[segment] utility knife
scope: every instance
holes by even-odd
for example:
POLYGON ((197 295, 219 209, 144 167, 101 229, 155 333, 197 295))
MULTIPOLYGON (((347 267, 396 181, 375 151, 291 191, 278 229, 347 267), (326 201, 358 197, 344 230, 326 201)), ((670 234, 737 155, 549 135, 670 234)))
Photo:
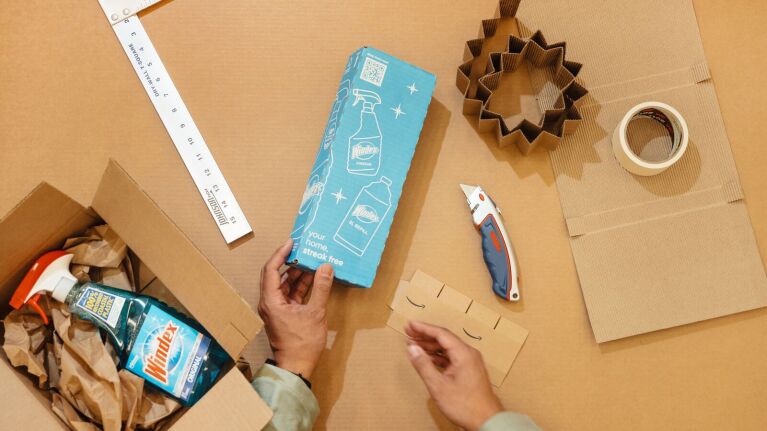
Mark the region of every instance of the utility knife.
POLYGON ((472 214, 473 223, 482 237, 482 247, 484 260, 489 271, 493 282, 492 288, 495 294, 509 301, 515 302, 520 300, 517 265, 511 242, 507 233, 500 215, 501 211, 494 202, 481 187, 461 184, 460 187, 466 196, 467 202, 472 214))

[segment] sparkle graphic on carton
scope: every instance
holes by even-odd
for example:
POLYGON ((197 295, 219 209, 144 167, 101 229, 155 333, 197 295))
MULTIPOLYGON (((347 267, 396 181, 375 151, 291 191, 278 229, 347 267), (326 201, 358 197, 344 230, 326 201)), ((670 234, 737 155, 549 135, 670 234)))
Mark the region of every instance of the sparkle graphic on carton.
POLYGON ((307 189, 291 232, 294 243, 286 262, 300 268, 314 270, 323 263, 331 263, 339 280, 361 287, 371 287, 404 183, 434 89, 435 79, 433 75, 370 47, 364 47, 351 56, 341 79, 341 86, 348 89, 348 99, 331 112, 326 131, 330 131, 322 142, 307 182, 307 189), (314 187, 319 171, 323 189, 314 187))
POLYGON ((145 346, 151 353, 145 356, 144 360, 145 364, 143 371, 149 376, 153 377, 159 382, 165 385, 168 383, 168 375, 177 364, 180 356, 180 346, 175 346, 176 335, 180 327, 169 321, 165 327, 154 331, 160 334, 150 336, 150 342, 145 346))

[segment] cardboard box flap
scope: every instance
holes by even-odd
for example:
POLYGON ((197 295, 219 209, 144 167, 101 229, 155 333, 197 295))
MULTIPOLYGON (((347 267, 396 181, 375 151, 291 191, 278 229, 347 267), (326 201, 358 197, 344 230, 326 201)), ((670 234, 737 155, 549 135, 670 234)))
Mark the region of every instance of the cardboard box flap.
POLYGON ((392 312, 386 325, 401 332, 409 320, 418 320, 441 326, 449 329, 467 343, 482 353, 492 385, 501 386, 528 335, 528 331, 496 313, 486 306, 480 304, 421 271, 417 271, 410 282, 401 281, 390 305, 392 312))
POLYGON ((595 340, 600 343, 767 306, 767 280, 744 202, 717 205, 703 210, 682 212, 675 215, 588 234, 570 240, 595 340))
POLYGON ((2 307, 6 306, 10 297, 26 271, 40 254, 61 245, 63 240, 75 233, 82 231, 96 221, 96 217, 81 205, 47 183, 41 183, 23 200, 0 221, 0 288, 4 296, 0 299, 2 307))
POLYGON ((237 358, 248 342, 254 338, 262 326, 262 322, 247 303, 240 297, 206 258, 124 170, 114 161, 110 161, 97 190, 92 206, 105 221, 129 244, 131 248, 164 283, 175 296, 210 333, 233 358, 237 358))
MULTIPOLYGON (((701 40, 692 2, 653 0, 638 2, 629 0, 584 4, 576 2, 523 2, 518 15, 521 34, 528 35, 540 29, 553 39, 567 41, 568 57, 585 64, 579 77, 590 93, 579 109, 584 123, 550 155, 583 295, 597 343, 767 306, 767 280, 743 198, 737 172, 701 40), (613 154, 612 139, 615 128, 630 109, 646 101, 662 102, 677 108, 689 126, 689 147, 681 160, 661 174, 648 177, 634 176, 621 167, 613 154)), ((626 132, 642 158, 662 158, 668 150, 668 132, 652 119, 636 119, 626 132)), ((534 91, 541 89, 550 77, 530 74, 534 91)))
MULTIPOLYGON (((688 1, 647 0, 643 1, 618 1, 600 2, 589 7, 579 2, 523 2, 518 13, 521 34, 527 37, 537 30, 543 30, 549 39, 567 41, 568 57, 585 65, 580 75, 589 90, 613 84, 620 84, 679 70, 686 70, 706 60, 692 3, 688 1)), ((645 92, 652 89, 646 87, 645 92)))
POLYGON ((23 429, 34 430, 60 430, 64 431, 68 429, 50 408, 50 403, 45 392, 39 390, 31 380, 22 375, 5 360, 0 360, 0 380, 4 394, 3 401, 3 407, 0 411, 0 429, 6 430, 19 429, 22 422, 23 429))
POLYGON ((172 429, 185 431, 212 430, 258 431, 263 429, 271 419, 273 413, 237 368, 231 370, 217 382, 209 392, 189 410, 173 425, 172 429))

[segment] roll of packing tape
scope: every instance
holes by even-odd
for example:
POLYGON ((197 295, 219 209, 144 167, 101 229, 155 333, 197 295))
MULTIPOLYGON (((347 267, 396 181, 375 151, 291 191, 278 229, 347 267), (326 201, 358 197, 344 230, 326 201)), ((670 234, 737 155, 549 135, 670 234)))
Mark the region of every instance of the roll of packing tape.
POLYGON ((689 143, 689 131, 686 121, 676 109, 664 103, 658 102, 647 102, 638 105, 631 109, 623 118, 614 131, 612 143, 615 156, 623 168, 636 175, 645 176, 656 175, 664 171, 679 161, 686 151, 689 143), (639 118, 649 118, 658 122, 667 130, 672 142, 671 148, 666 159, 661 161, 648 161, 641 158, 630 148, 627 136, 628 127, 630 122, 639 118))

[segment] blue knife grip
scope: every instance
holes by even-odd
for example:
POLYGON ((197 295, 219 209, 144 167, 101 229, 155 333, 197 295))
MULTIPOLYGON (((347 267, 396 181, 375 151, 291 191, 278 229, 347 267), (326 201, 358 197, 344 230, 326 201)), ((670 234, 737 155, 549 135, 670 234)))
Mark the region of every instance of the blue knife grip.
POLYGON ((484 219, 479 228, 482 238, 482 246, 484 259, 493 281, 492 290, 499 296, 509 301, 509 296, 511 273, 510 262, 504 238, 493 216, 489 215, 484 219))

